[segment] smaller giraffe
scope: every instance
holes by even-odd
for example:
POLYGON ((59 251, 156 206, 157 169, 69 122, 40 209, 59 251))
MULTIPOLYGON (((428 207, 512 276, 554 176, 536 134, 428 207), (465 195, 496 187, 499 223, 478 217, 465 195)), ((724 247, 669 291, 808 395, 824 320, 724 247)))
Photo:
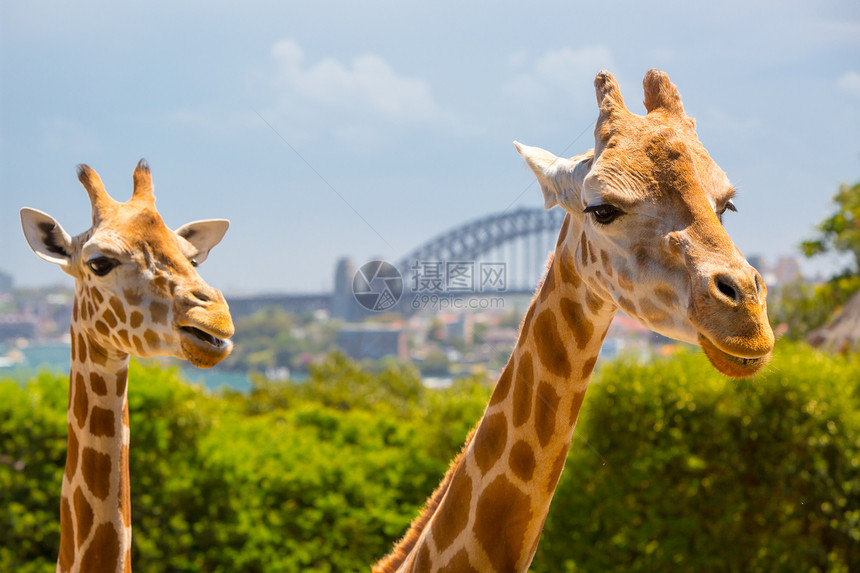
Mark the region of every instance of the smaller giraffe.
POLYGON ((76 288, 71 325, 71 361, 67 459, 63 478, 60 511, 61 533, 57 572, 131 572, 131 531, 129 465, 129 418, 127 396, 128 357, 175 356, 203 368, 214 366, 231 352, 234 328, 223 294, 205 283, 195 269, 222 238, 230 223, 225 220, 194 221, 173 231, 166 226, 156 210, 149 167, 142 159, 133 173, 134 189, 131 200, 121 204, 108 195, 97 173, 85 165, 78 166, 78 176, 91 200, 93 226, 73 239, 53 217, 35 209, 21 208, 22 227, 27 241, 39 257, 58 266, 75 279, 76 288))
POLYGON ((613 318, 619 309, 662 335, 700 345, 716 370, 733 377, 751 376, 767 364, 775 341, 766 316, 766 286, 732 242, 721 223, 725 210, 734 210, 732 186, 697 138, 694 120, 685 114, 678 91, 661 70, 650 70, 643 80, 647 116, 632 114, 625 106, 615 78, 604 70, 594 79, 599 111, 594 149, 569 159, 559 158, 546 150, 514 144, 537 177, 548 209, 560 205, 567 213, 545 277, 524 318, 517 344, 497 383, 485 413, 441 483, 394 551, 374 566, 375 573, 415 573, 526 572, 535 553, 555 489, 562 472, 585 393, 603 341, 613 318))

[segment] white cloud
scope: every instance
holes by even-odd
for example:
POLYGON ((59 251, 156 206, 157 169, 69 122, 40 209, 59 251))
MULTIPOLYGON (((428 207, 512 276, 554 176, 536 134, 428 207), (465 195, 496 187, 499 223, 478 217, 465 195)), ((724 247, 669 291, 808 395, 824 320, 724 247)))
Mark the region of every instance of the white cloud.
POLYGON ((283 40, 274 45, 271 51, 275 64, 273 84, 282 91, 278 96, 291 103, 297 100, 303 105, 323 110, 345 111, 365 115, 370 114, 379 119, 413 123, 431 122, 444 119, 446 115, 436 103, 426 82, 422 79, 400 75, 380 56, 373 54, 365 54, 345 63, 332 58, 325 58, 317 62, 308 62, 301 47, 292 40, 283 40))
POLYGON ((837 87, 842 91, 847 94, 860 99, 860 73, 853 70, 851 70, 839 77, 837 81, 837 87))
POLYGON ((593 98, 593 88, 591 83, 582 78, 593 78, 600 69, 614 69, 614 63, 608 47, 597 45, 575 49, 568 47, 548 51, 534 59, 528 59, 518 54, 515 60, 519 66, 525 66, 529 71, 519 73, 506 83, 504 89, 506 93, 516 98, 534 101, 542 101, 555 92, 561 91, 571 97, 577 102, 582 102, 589 98, 593 98))

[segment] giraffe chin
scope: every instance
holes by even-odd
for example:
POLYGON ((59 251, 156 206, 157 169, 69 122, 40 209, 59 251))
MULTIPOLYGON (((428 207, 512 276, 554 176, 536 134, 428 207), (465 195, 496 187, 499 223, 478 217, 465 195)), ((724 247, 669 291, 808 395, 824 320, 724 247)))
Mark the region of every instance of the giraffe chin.
POLYGON ((762 356, 754 358, 745 358, 732 355, 720 349, 711 341, 706 337, 700 333, 698 338, 699 343, 705 354, 714 367, 721 373, 732 378, 742 378, 752 376, 764 367, 769 361, 771 354, 770 352, 762 356))
POLYGON ((185 359, 194 366, 200 368, 209 368, 217 364, 229 355, 233 347, 232 341, 215 337, 199 329, 192 327, 180 327, 180 343, 185 359))

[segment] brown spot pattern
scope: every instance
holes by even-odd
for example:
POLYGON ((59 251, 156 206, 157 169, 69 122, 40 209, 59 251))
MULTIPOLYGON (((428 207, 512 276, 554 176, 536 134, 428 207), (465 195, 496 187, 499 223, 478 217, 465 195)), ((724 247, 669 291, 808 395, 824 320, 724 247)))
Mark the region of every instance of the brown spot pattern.
MULTIPOLYGON (((119 506, 125 527, 131 527, 131 506, 130 499, 129 466, 128 447, 124 444, 121 449, 120 460, 119 506)), ((127 408, 124 408, 124 412, 127 413, 127 408)))
POLYGON ((143 298, 142 294, 137 291, 134 291, 130 289, 123 289, 123 295, 127 303, 131 306, 140 306, 143 298))
POLYGON ((534 311, 535 313, 535 305, 531 304, 524 318, 520 333, 520 338, 524 340, 527 338, 532 322, 534 311))
POLYGON ((116 433, 115 422, 115 416, 113 411, 98 406, 94 406, 90 414, 90 430, 91 434, 97 437, 114 437, 116 433))
POLYGON ((540 361, 550 372, 561 377, 569 377, 571 370, 571 366, 567 355, 567 351, 559 335, 555 314, 550 310, 544 310, 537 318, 535 322, 535 332, 536 344, 540 361))
POLYGON ((577 289, 581 286, 581 280, 575 269, 573 258, 567 246, 565 246, 560 259, 561 262, 560 267, 562 280, 577 289))
POLYGON ((634 291, 634 286, 631 279, 631 275, 629 271, 626 266, 622 266, 618 271, 618 275, 617 279, 619 287, 624 290, 630 291, 634 291))
POLYGON ((580 246, 581 262, 584 267, 588 265, 589 255, 588 242, 584 232, 580 236, 580 246))
POLYGON ((529 419, 531 411, 531 402, 533 371, 533 364, 530 352, 526 351, 522 356, 517 367, 514 378, 513 413, 513 423, 514 427, 520 427, 529 419))
POLYGON ((129 335, 128 331, 126 329, 122 329, 117 332, 117 335, 119 339, 126 347, 130 345, 129 335))
POLYGON ((109 301, 109 305, 115 314, 119 322, 125 323, 127 318, 124 306, 120 300, 114 295, 112 295, 109 301))
POLYGON ((526 441, 519 440, 511 448, 509 459, 509 464, 514 474, 520 479, 524 481, 531 481, 536 464, 535 457, 531 447, 526 441))
POLYGON ((109 493, 110 485, 111 461, 109 454, 100 453, 90 447, 85 447, 82 452, 81 461, 81 468, 83 477, 87 486, 94 496, 102 500, 106 499, 109 493))
POLYGON ((118 565, 119 553, 119 540, 118 533, 112 523, 102 523, 96 529, 91 542, 84 554, 81 560, 81 571, 115 571, 118 565))
POLYGON ((73 322, 77 322, 78 318, 78 303, 77 298, 75 298, 73 304, 72 320, 73 322))
POLYGON ((142 324, 143 320, 143 314, 138 311, 132 311, 130 315, 130 327, 134 329, 138 328, 142 324))
POLYGON ((554 283, 554 265, 551 265, 548 270, 543 284, 540 289, 539 298, 541 302, 545 302, 546 300, 555 288, 554 283))
POLYGON ((495 413, 482 421, 473 442, 474 453, 476 461, 482 473, 485 474, 492 468, 503 453, 506 445, 507 435, 507 421, 504 413, 495 413))
POLYGON ((592 314, 595 314, 603 307, 604 301, 598 297, 589 290, 585 294, 585 302, 587 307, 592 314))
POLYGON ((150 312, 153 323, 160 324, 166 324, 167 322, 168 305, 157 301, 153 301, 150 305, 150 312))
POLYGON ((584 379, 590 376, 596 364, 598 358, 596 356, 588 359, 584 362, 582 367, 581 378, 584 379))
POLYGON ((133 334, 132 339, 133 343, 136 350, 139 355, 145 355, 145 349, 140 338, 133 334))
POLYGON ((636 314, 636 304, 631 300, 625 297, 621 296, 618 300, 619 304, 624 311, 630 314, 636 314))
POLYGON ((106 324, 101 319, 95 323, 95 328, 98 332, 104 336, 109 336, 110 330, 106 324))
MULTIPOLYGON (((451 559, 446 566, 439 569, 439 573, 479 573, 479 571, 472 566, 469 560, 468 554, 465 549, 460 549, 451 559)), ((416 566, 416 571, 420 570, 416 566)))
POLYGON ((555 433, 556 415, 560 397, 553 387, 549 384, 545 382, 541 382, 536 393, 535 406, 535 426, 538 439, 542 447, 546 447, 555 433))
POLYGON ((515 358, 512 356, 503 371, 497 383, 490 400, 490 405, 496 404, 504 400, 507 396, 509 392, 515 368, 515 358))
POLYGON ((465 464, 460 464, 452 480, 444 500, 431 526, 431 531, 438 551, 442 552, 455 540, 468 524, 469 512, 462 509, 471 507, 472 480, 465 470, 465 464))
POLYGON ((89 377, 90 379, 90 387, 94 393, 100 396, 104 396, 107 395, 107 389, 106 382, 102 376, 98 373, 92 372, 89 377))
POLYGON ((412 565, 411 570, 415 572, 424 571, 430 571, 432 566, 430 559, 429 548, 424 544, 420 549, 412 565))
POLYGON ((146 329, 143 336, 146 344, 149 349, 153 350, 157 350, 160 346, 160 340, 159 336, 155 332, 150 329, 146 329))
POLYGON ((570 419, 571 423, 575 423, 578 417, 585 396, 585 392, 584 390, 575 394, 571 403, 570 415, 570 419))
POLYGON ((577 346, 580 350, 584 349, 593 336, 594 328, 593 324, 585 318, 582 306, 568 298, 564 298, 560 302, 561 313, 573 335, 577 346))
POLYGON ((87 359, 87 350, 84 338, 82 334, 78 332, 77 339, 78 361, 81 363, 85 363, 87 359))
POLYGON ((95 299, 96 303, 99 305, 104 301, 104 297, 103 296, 99 290, 95 288, 91 288, 90 293, 93 299, 95 299))
POLYGON ((153 281, 152 285, 154 289, 164 292, 168 292, 169 283, 167 279, 164 275, 158 275, 153 281))
POLYGON ((106 364, 107 356, 105 350, 101 347, 94 343, 91 343, 90 352, 90 359, 94 364, 103 366, 106 364))
POLYGON ((127 368, 124 368, 118 372, 116 376, 116 395, 121 396, 125 393, 127 384, 128 371, 127 368))
POLYGON ((485 489, 478 501, 474 531, 475 537, 485 551, 496 571, 515 571, 523 551, 525 530, 532 518, 532 514, 529 497, 513 485, 506 476, 500 475, 485 489))
POLYGON ((105 322, 112 329, 116 327, 118 323, 117 319, 113 313, 110 309, 105 309, 102 315, 102 317, 105 322))
POLYGON ((69 422, 68 427, 67 456, 65 471, 67 480, 71 482, 77 469, 77 465, 79 452, 79 443, 72 425, 69 422))
POLYGON ((557 240, 556 247, 560 246, 564 240, 567 234, 571 217, 568 213, 565 217, 557 240))
POLYGON ((82 545, 89 535, 93 522, 93 511, 81 488, 79 487, 75 489, 74 498, 74 502, 76 525, 76 541, 78 549, 82 545))
POLYGON ((69 500, 62 496, 61 501, 61 539, 58 564, 61 571, 69 571, 74 561, 76 548, 73 534, 74 526, 69 500))
POLYGON ((78 372, 75 375, 74 389, 73 406, 73 413, 79 427, 83 428, 86 422, 86 418, 89 407, 88 398, 86 391, 84 379, 82 374, 78 372))
POLYGON ((613 277, 613 270, 611 266, 608 254, 603 250, 601 250, 600 253, 601 262, 604 270, 609 277, 613 277))
POLYGON ((676 304, 678 299, 674 291, 667 287, 663 286, 659 286, 654 289, 654 293, 658 300, 666 306, 669 307, 674 307, 676 304))
POLYGON ((645 319, 652 322, 661 322, 667 318, 667 313, 662 308, 658 306, 652 301, 644 297, 640 302, 640 309, 645 319))
POLYGON ((563 470, 567 455, 567 450, 563 448, 554 461, 552 469, 549 475, 549 480, 547 483, 547 493, 552 493, 556 488, 559 479, 563 470))

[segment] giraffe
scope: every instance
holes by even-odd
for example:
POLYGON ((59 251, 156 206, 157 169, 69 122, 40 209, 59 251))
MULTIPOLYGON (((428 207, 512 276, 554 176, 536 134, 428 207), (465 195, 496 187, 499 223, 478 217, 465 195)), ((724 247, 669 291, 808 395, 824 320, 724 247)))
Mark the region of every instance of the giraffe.
POLYGON ((544 277, 522 323, 517 343, 499 378, 483 416, 422 511, 392 552, 374 566, 374 572, 525 572, 532 561, 557 483, 563 470, 578 415, 601 345, 618 309, 660 334, 701 346, 715 369, 731 377, 750 376, 767 364, 775 340, 766 316, 766 288, 759 274, 747 263, 722 226, 723 212, 734 209, 734 190, 725 174, 710 157, 696 136, 694 120, 685 115, 679 92, 663 71, 650 70, 643 79, 646 115, 633 114, 625 107, 616 79, 604 69, 594 79, 599 110, 593 150, 564 160, 542 149, 513 143, 540 182, 547 210, 559 204, 567 213, 544 277))
POLYGON ((194 269, 223 237, 230 222, 223 220, 194 221, 173 231, 166 227, 156 210, 149 167, 142 159, 133 172, 134 188, 131 200, 121 204, 108 195, 97 173, 86 165, 78 165, 78 177, 90 196, 93 223, 90 229, 72 239, 54 218, 36 209, 21 208, 22 227, 27 241, 38 256, 57 265, 76 280, 71 326, 71 355, 67 458, 62 483, 60 510, 61 533, 57 572, 131 572, 130 552, 131 540, 127 379, 129 357, 175 356, 203 368, 214 366, 231 352, 234 327, 223 294, 206 284, 194 269))

